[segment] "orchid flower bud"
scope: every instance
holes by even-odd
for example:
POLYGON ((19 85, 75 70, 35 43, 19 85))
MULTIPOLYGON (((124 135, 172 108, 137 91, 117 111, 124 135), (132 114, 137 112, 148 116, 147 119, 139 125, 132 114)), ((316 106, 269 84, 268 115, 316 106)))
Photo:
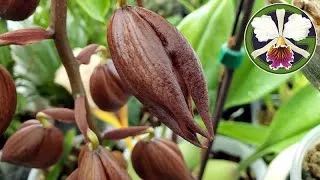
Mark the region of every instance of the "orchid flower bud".
POLYGON ((89 180, 94 179, 105 180, 109 179, 113 180, 129 180, 130 178, 129 174, 127 172, 124 168, 119 165, 118 161, 113 155, 113 154, 106 149, 100 146, 99 145, 96 149, 90 147, 89 145, 85 145, 82 149, 79 156, 78 161, 79 167, 76 173, 78 174, 76 174, 72 173, 68 179, 73 179, 71 178, 78 177, 77 180, 89 180))
POLYGON ((117 111, 126 104, 130 96, 127 90, 119 76, 114 66, 113 62, 110 59, 106 64, 102 64, 97 66, 94 71, 90 79, 90 90, 92 98, 96 105, 102 110, 112 112, 117 111))
POLYGON ((211 139, 213 134, 213 129, 209 111, 209 104, 207 87, 203 71, 199 60, 194 51, 184 37, 172 25, 159 15, 155 13, 140 7, 136 7, 124 6, 116 10, 112 17, 108 28, 107 37, 110 52, 116 68, 121 78, 133 95, 137 97, 145 107, 163 123, 179 135, 190 142, 198 146, 203 147, 197 138, 196 133, 211 139), (208 132, 204 131, 194 120, 193 115, 191 98, 192 98, 199 113, 203 120, 208 132))
POLYGON ((40 0, 0 0, 0 17, 3 19, 8 20, 19 21, 27 19, 28 17, 32 15, 39 4, 40 0))
POLYGON ((1 160, 6 162, 19 165, 23 165, 27 167, 38 168, 47 168, 52 165, 58 161, 63 151, 63 135, 60 130, 53 126, 44 127, 39 121, 35 120, 29 120, 22 124, 19 130, 8 139, 2 150, 1 160))
POLYGON ((7 129, 12 119, 16 109, 17 101, 17 95, 14 81, 8 71, 1 65, 0 66, 0 100, 1 104, 0 113, 0 135, 7 129))
POLYGON ((186 166, 183 159, 182 154, 176 144, 170 141, 162 139, 155 138, 149 141, 142 140, 137 143, 134 148, 132 152, 131 158, 132 160, 133 166, 137 174, 143 179, 158 180, 167 179, 184 180, 188 180, 193 179, 186 166))

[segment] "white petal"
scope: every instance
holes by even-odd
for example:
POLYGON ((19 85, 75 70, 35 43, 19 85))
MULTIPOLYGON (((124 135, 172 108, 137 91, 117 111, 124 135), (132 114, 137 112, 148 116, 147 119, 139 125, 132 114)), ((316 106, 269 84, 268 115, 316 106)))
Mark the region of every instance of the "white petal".
POLYGON ((288 18, 288 22, 285 25, 283 35, 284 37, 294 39, 292 40, 299 41, 305 39, 308 35, 310 31, 309 30, 312 26, 311 21, 308 19, 299 14, 293 14, 288 18))
POLYGON ((278 40, 278 38, 276 38, 263 47, 252 52, 251 54, 254 59, 261 55, 265 53, 274 45, 275 45, 278 40))
POLYGON ((254 18, 251 24, 252 25, 254 29, 254 33, 259 42, 263 42, 267 41, 271 39, 277 38, 279 36, 277 27, 275 23, 270 16, 264 15, 263 16, 254 18))
POLYGON ((286 38, 284 39, 286 44, 291 47, 292 50, 297 53, 302 55, 303 57, 307 58, 311 55, 310 54, 309 52, 305 50, 300 48, 292 43, 287 39, 286 38))
POLYGON ((283 32, 284 19, 285 15, 285 9, 277 9, 276 12, 276 14, 278 22, 278 27, 279 35, 282 36, 283 32))

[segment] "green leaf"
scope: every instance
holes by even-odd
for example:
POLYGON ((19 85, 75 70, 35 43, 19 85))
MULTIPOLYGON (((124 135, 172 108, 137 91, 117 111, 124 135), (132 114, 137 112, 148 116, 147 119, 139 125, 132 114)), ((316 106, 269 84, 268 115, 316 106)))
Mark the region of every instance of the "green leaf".
POLYGON ((178 144, 178 145, 182 153, 186 164, 189 170, 193 170, 195 168, 200 164, 201 158, 201 149, 193 145, 186 141, 184 141, 178 144))
POLYGON ((110 0, 77 0, 77 2, 82 9, 91 17, 96 20, 104 23, 106 14, 107 14, 110 4, 110 0))
POLYGON ((128 114, 129 118, 128 116, 129 122, 129 126, 138 126, 140 123, 141 106, 141 104, 135 97, 131 97, 129 100, 128 105, 128 111, 129 109, 128 113, 130 114, 128 114))
POLYGON ((234 180, 236 176, 237 178, 238 173, 237 168, 238 164, 234 162, 225 160, 209 160, 207 165, 206 168, 207 169, 204 174, 203 176, 203 180, 211 180, 215 179, 220 180, 234 180))
POLYGON ((275 144, 281 141, 303 132, 308 130, 314 127, 320 123, 320 113, 319 109, 320 105, 320 99, 319 92, 309 85, 295 94, 290 100, 283 105, 281 107, 275 115, 272 122, 271 127, 270 125, 269 135, 266 141, 265 145, 275 144))
POLYGON ((218 60, 218 56, 220 52, 220 48, 226 41, 231 33, 234 16, 235 12, 234 3, 229 0, 220 0, 222 1, 211 0, 206 4, 192 13, 183 19, 181 23, 177 27, 186 38, 195 50, 199 57, 203 66, 208 83, 209 89, 215 91, 217 84, 220 67, 218 60))
POLYGON ((260 146, 264 141, 267 135, 268 129, 267 127, 259 125, 256 125, 248 123, 243 122, 227 121, 220 121, 219 127, 218 129, 218 133, 238 140, 251 145, 260 146))
POLYGON ((281 76, 273 74, 268 73, 258 68, 250 61, 249 57, 246 57, 244 63, 236 72, 231 86, 229 92, 226 104, 226 108, 239 105, 248 103, 263 97, 269 93, 273 91, 290 78, 294 74, 285 75, 281 75, 281 76))
POLYGON ((319 109, 320 105, 320 97, 319 92, 310 85, 308 85, 296 93, 284 104, 280 108, 275 115, 269 128, 267 137, 262 145, 258 149, 249 159, 244 161, 241 166, 243 168, 250 164, 254 160, 268 153, 272 152, 278 152, 282 150, 288 146, 298 141, 305 133, 309 131, 320 123, 320 113, 319 109))
MULTIPOLYGON (((10 48, 9 46, 3 46, 5 47, 0 47, 0 64, 4 66, 5 68, 9 68, 9 66, 11 66, 13 62, 11 55, 10 48)), ((0 20, 0 34, 7 32, 8 32, 7 25, 6 21, 2 20, 0 20)))

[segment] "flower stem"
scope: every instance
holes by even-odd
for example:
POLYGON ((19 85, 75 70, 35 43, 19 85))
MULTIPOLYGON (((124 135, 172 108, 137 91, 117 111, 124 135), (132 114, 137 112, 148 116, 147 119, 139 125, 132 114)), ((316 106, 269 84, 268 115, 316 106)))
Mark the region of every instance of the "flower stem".
MULTIPOLYGON (((240 51, 243 43, 245 30, 250 18, 254 3, 254 0, 242 0, 238 7, 238 11, 237 16, 240 16, 242 13, 242 19, 240 24, 238 28, 239 19, 237 17, 235 20, 233 31, 230 39, 235 39, 229 42, 228 47, 235 51, 240 51)), ((222 77, 219 83, 215 107, 214 111, 213 122, 213 129, 215 134, 216 134, 223 111, 224 106, 233 77, 234 69, 229 69, 223 66, 223 72, 222 77)), ((211 151, 213 146, 214 141, 212 139, 209 143, 201 163, 200 171, 198 177, 199 180, 202 180, 209 157, 211 151)))
MULTIPOLYGON (((68 40, 67 33, 66 21, 67 15, 67 0, 51 0, 51 24, 49 28, 53 33, 53 39, 59 55, 62 63, 66 70, 71 85, 72 93, 75 100, 78 97, 82 96, 86 97, 86 94, 84 88, 79 70, 79 63, 76 59, 74 55, 71 47, 68 40)), ((97 129, 90 119, 90 113, 89 106, 86 100, 86 106, 88 117, 88 123, 90 128, 96 133, 97 129)))

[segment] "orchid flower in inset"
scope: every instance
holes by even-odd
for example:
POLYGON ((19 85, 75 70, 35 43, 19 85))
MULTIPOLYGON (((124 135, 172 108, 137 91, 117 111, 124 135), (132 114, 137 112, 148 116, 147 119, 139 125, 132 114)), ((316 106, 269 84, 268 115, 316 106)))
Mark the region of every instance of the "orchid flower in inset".
POLYGON ((251 55, 255 58, 265 53, 267 62, 273 62, 269 67, 274 70, 276 70, 282 67, 288 69, 293 65, 291 64, 294 60, 294 52, 299 54, 306 58, 310 57, 310 53, 305 50, 300 48, 290 41, 299 41, 305 39, 308 35, 310 31, 309 30, 312 26, 311 21, 299 14, 293 14, 289 16, 287 23, 284 23, 285 13, 285 9, 276 9, 276 14, 278 22, 278 28, 275 23, 270 16, 266 15, 259 17, 254 18, 251 24, 254 29, 254 33, 259 42, 266 42, 271 40, 268 44, 263 47, 252 52, 251 55))

